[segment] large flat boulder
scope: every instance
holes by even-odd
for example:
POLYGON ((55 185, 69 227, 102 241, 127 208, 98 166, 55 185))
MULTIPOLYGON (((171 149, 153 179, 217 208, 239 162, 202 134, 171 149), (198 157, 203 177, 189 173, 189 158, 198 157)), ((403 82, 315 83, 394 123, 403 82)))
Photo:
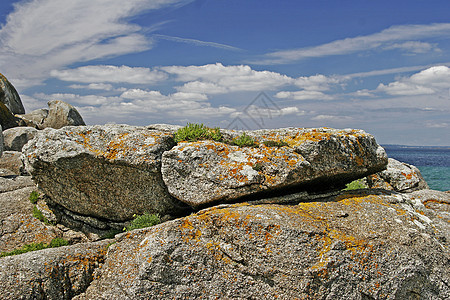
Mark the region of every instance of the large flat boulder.
POLYGON ((22 175, 26 173, 23 167, 23 163, 21 159, 21 152, 15 151, 4 151, 2 156, 0 158, 0 176, 15 176, 22 175))
POLYGON ((422 176, 420 170, 415 166, 395 160, 396 159, 389 158, 387 168, 388 169, 366 177, 365 181, 370 188, 380 188, 388 190, 393 190, 399 192, 412 192, 417 190, 428 189, 428 185, 422 176))
POLYGON ((250 205, 244 204, 224 205, 207 209, 190 216, 161 224, 152 228, 133 231, 122 236, 108 251, 104 265, 96 272, 96 278, 85 292, 74 299, 277 299, 450 299, 450 282, 448 242, 437 236, 443 229, 426 216, 426 212, 413 205, 407 196, 372 190, 344 193, 322 202, 311 202, 294 205, 250 205))
POLYGON ((1 288, 0 299, 22 299, 26 300, 39 299, 59 300, 66 299, 71 299, 85 290, 92 280, 94 270, 100 266, 104 260, 108 245, 111 241, 105 240, 101 242, 80 244, 31 252, 19 255, 0 258, 0 284, 1 288))
POLYGON ((139 127, 123 125, 105 125, 103 126, 70 126, 57 130, 48 128, 39 132, 37 136, 23 147, 23 151, 26 168, 41 190, 49 197, 49 201, 69 211, 80 215, 115 221, 124 221, 132 219, 134 214, 157 213, 161 215, 176 214, 183 210, 184 206, 167 192, 160 173, 162 153, 172 147, 174 142, 171 133, 139 127))
POLYGON ((4 75, 0 73, 0 102, 4 104, 12 114, 24 114, 25 110, 22 103, 20 98, 19 95, 14 87, 7 79, 4 75))
POLYGON ((288 189, 316 189, 327 190, 340 187, 345 183, 385 169, 387 162, 386 152, 376 142, 373 136, 361 130, 340 130, 325 128, 312 129, 289 128, 285 129, 251 131, 246 133, 256 141, 258 147, 240 147, 213 141, 182 142, 162 156, 162 175, 170 193, 178 199, 193 206, 202 206, 215 202, 232 202, 244 196, 254 195, 261 198, 266 197, 257 194, 280 191, 284 192, 288 189))

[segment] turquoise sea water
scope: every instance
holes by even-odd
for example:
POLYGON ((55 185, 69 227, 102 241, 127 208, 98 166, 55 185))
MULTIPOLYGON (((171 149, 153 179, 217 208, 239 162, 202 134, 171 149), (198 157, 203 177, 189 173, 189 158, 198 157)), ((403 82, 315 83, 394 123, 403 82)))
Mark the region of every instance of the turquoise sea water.
POLYGON ((430 147, 390 145, 383 145, 389 158, 393 158, 399 161, 414 165, 419 168, 424 178, 427 182, 430 188, 436 190, 445 191, 450 190, 450 147, 430 147))

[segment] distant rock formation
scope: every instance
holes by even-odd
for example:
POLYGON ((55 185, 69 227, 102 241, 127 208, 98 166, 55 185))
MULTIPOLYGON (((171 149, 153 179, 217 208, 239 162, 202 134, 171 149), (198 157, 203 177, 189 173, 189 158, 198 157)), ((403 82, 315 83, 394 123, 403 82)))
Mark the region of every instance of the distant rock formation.
POLYGON ((39 109, 31 112, 31 113, 23 115, 17 115, 22 121, 26 126, 33 127, 38 129, 53 128, 57 129, 61 128, 65 126, 81 126, 86 124, 83 119, 75 107, 65 102, 57 100, 53 100, 48 102, 49 109, 39 109))
POLYGON ((387 169, 378 173, 368 176, 365 180, 366 184, 371 188, 381 188, 387 190, 393 190, 399 192, 410 192, 429 188, 428 185, 422 176, 419 169, 412 165, 394 160, 396 159, 389 158, 387 169))

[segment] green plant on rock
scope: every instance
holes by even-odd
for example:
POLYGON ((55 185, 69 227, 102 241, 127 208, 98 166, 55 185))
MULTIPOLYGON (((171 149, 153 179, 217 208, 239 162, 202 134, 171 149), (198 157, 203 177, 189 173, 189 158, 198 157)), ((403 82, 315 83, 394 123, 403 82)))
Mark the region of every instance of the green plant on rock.
POLYGON ((38 201, 39 197, 39 193, 36 191, 32 191, 30 194, 29 199, 32 204, 36 204, 38 201))
POLYGON ((347 184, 346 183, 346 188, 342 190, 351 190, 364 189, 368 188, 361 179, 357 179, 359 180, 355 180, 347 184))
POLYGON ((258 146, 258 144, 253 138, 249 136, 244 132, 243 134, 238 137, 233 139, 231 143, 234 145, 241 147, 254 147, 258 146))
POLYGON ((152 214, 146 213, 145 214, 137 216, 135 214, 135 219, 131 221, 130 225, 124 228, 124 231, 130 231, 136 229, 150 227, 161 223, 160 215, 156 214, 152 214))
POLYGON ((193 142, 201 140, 212 140, 221 142, 224 139, 218 127, 212 128, 207 127, 203 124, 198 124, 188 123, 185 127, 178 129, 174 135, 174 139, 176 143, 183 141, 193 142))
POLYGON ((0 253, 0 257, 2 257, 16 255, 29 252, 34 251, 40 250, 48 248, 54 248, 68 245, 70 243, 66 240, 61 238, 53 238, 49 244, 41 243, 34 243, 23 245, 21 248, 13 250, 8 252, 4 252, 0 253))
POLYGON ((262 170, 263 169, 263 165, 261 163, 257 163, 252 166, 253 170, 258 171, 258 172, 262 170))
POLYGON ((32 213, 33 217, 39 220, 45 224, 48 225, 55 225, 52 222, 47 219, 37 207, 36 204, 33 208, 33 212, 32 213))
POLYGON ((268 141, 264 141, 263 144, 267 147, 280 147, 287 146, 290 145, 286 142, 280 140, 276 141, 270 140, 266 140, 268 141))

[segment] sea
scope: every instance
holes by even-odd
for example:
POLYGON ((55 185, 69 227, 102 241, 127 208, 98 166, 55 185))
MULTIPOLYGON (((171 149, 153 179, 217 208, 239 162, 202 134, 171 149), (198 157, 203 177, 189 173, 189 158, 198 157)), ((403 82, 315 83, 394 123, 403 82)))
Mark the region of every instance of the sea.
POLYGON ((446 147, 414 146, 390 145, 381 145, 386 151, 388 157, 393 158, 399 161, 414 165, 418 168, 431 189, 442 191, 450 191, 450 146, 446 147))

